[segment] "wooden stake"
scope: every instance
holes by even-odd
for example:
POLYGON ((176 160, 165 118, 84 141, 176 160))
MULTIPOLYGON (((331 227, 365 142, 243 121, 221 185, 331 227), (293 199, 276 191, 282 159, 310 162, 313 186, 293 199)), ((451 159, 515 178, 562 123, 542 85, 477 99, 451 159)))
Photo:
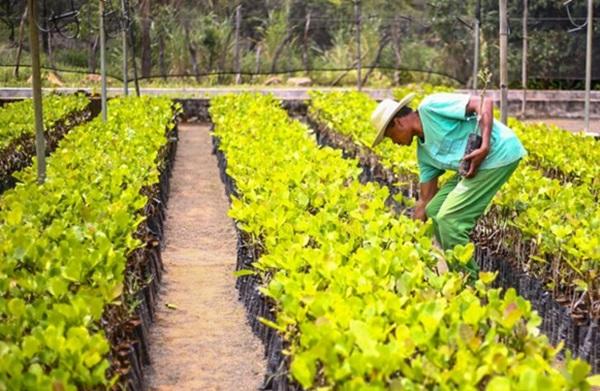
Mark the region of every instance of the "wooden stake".
POLYGON ((481 1, 477 0, 475 12, 474 33, 474 51, 473 64, 472 85, 473 91, 477 90, 478 86, 479 63, 480 53, 480 31, 481 9, 481 1))
POLYGON ((360 0, 355 0, 354 3, 355 8, 356 26, 356 45, 357 51, 356 59, 357 79, 357 88, 359 91, 362 89, 362 85, 361 70, 362 66, 361 57, 361 13, 360 0))
POLYGON ((39 33, 37 25, 37 0, 28 0, 30 40, 32 63, 32 85, 33 101, 35 116, 36 142, 37 174, 37 183, 42 185, 45 181, 46 173, 45 150, 45 143, 43 121, 42 94, 41 85, 39 49, 39 33))
MULTIPOLYGON (((128 53, 127 36, 127 29, 129 28, 128 24, 121 27, 123 28, 122 35, 122 68, 123 76, 123 92, 126 97, 129 93, 128 84, 128 58, 127 51, 128 53)), ((121 0, 122 13, 125 23, 128 23, 128 12, 125 0, 121 0)))
POLYGON ((235 69, 236 73, 235 82, 236 84, 240 84, 241 80, 241 75, 240 52, 240 38, 241 16, 241 4, 236 7, 236 14, 235 37, 235 69))
POLYGON ((500 26, 500 82, 501 98, 500 102, 501 118, 501 122, 505 124, 507 123, 508 110, 507 109, 508 87, 508 72, 507 65, 508 45, 507 38, 508 34, 507 13, 507 0, 499 0, 500 26))
POLYGON ((528 75, 527 74, 528 47, 528 30, 527 26, 528 16, 528 0, 523 0, 523 24, 522 29, 523 33, 522 52, 522 98, 521 117, 525 119, 526 113, 526 104, 527 82, 528 75))
POLYGON ((590 132, 590 97, 592 69, 592 47, 593 25, 593 0, 588 0, 587 30, 586 49, 586 68, 585 91, 585 105, 584 109, 585 113, 585 131, 586 133, 590 132))
POLYGON ((101 111, 102 121, 107 122, 107 96, 106 73, 106 51, 105 42, 104 19, 104 0, 99 0, 99 23, 100 45, 101 76, 101 111))

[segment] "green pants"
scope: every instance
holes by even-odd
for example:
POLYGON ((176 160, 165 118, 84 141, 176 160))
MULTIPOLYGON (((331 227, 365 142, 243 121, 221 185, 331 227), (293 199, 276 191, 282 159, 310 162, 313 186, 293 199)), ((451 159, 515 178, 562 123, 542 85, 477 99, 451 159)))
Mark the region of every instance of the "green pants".
MULTIPOLYGON (((507 165, 492 169, 479 170, 473 178, 466 179, 457 174, 445 183, 427 205, 426 210, 427 216, 433 220, 436 237, 443 249, 450 249, 459 244, 465 244, 469 242, 469 236, 477 221, 502 185, 508 180, 518 165, 519 161, 507 165)), ((472 277, 477 278, 479 267, 472 259, 467 268, 472 277)))

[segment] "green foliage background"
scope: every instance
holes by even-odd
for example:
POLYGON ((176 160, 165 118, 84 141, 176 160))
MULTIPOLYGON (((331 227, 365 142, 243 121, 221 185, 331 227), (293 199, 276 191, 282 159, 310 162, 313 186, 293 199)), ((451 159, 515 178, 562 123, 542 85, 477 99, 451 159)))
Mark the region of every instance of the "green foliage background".
MULTIPOLYGON (((309 76, 318 84, 355 85, 357 76, 354 69, 357 57, 354 1, 330 0, 252 0, 230 1, 208 0, 129 0, 139 74, 147 84, 229 84, 235 81, 236 62, 235 47, 235 24, 236 6, 241 5, 240 46, 240 65, 243 83, 265 83, 274 73, 284 76, 309 76), (310 23, 305 32, 309 15, 310 23)), ((479 1, 482 28, 480 64, 490 68, 497 78, 498 68, 498 3, 494 0, 468 0, 459 2, 447 0, 424 1, 362 0, 360 4, 362 21, 361 42, 362 66, 378 68, 371 73, 364 69, 362 76, 369 85, 378 86, 422 81, 469 86, 471 81, 474 44, 472 27, 479 1)), ((529 88, 583 88, 585 50, 585 29, 569 33, 572 26, 562 2, 539 0, 529 4, 529 88)), ((45 66, 97 74, 99 66, 97 0, 74 0, 73 4, 79 11, 79 35, 77 39, 68 39, 56 32, 42 34, 45 66)), ((19 25, 25 1, 4 0, 0 5, 0 58, 0 84, 25 84, 29 71, 24 67, 18 80, 13 77, 13 69, 19 38, 19 25)), ((510 33, 509 38, 510 83, 515 87, 521 85, 522 2, 509 2, 510 33)), ((122 50, 119 32, 121 0, 108 0, 107 10, 109 74, 116 80, 121 77, 122 50)), ((61 15, 71 9, 71 0, 40 0, 40 27, 53 27, 46 22, 54 15, 61 15)), ((572 7, 573 16, 582 18, 586 16, 585 3, 579 0, 572 7)), ((79 75, 70 76, 62 74, 68 84, 94 83, 79 75)), ((22 63, 29 64, 27 33, 25 34, 22 63)), ((600 71, 595 71, 595 78, 600 80, 600 71)), ((600 52, 596 51, 594 59, 599 59, 600 52)))

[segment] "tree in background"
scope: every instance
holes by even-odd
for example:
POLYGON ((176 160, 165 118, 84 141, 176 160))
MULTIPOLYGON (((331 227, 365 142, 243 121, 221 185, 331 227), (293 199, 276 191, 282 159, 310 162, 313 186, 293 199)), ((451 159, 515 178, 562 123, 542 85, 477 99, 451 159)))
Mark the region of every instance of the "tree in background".
MULTIPOLYGON (((567 18, 567 13, 562 1, 546 0, 529 1, 528 13, 529 45, 528 61, 529 75, 528 83, 530 88, 583 88, 586 32, 585 28, 575 32, 568 32, 573 26, 567 18)), ((520 66, 522 57, 521 48, 522 34, 522 1, 508 2, 509 28, 509 80, 512 86, 519 88, 521 83, 520 66)), ((487 42, 486 49, 482 55, 486 57, 491 69, 498 69, 498 5, 496 0, 482 0, 482 39, 487 42)), ((586 17, 586 1, 574 1, 571 7, 574 16, 586 17)), ((596 50, 593 54, 593 62, 600 61, 600 52, 596 50)), ((600 31, 596 30, 594 34, 594 43, 600 39, 600 31)), ((600 79, 600 70, 594 70, 593 78, 600 79)), ((594 15, 600 13, 600 5, 595 5, 594 15)))
MULTIPOLYGON (((143 77, 191 76, 202 82, 232 82, 235 69, 235 13, 237 5, 241 6, 242 18, 238 42, 242 72, 283 73, 295 71, 327 84, 337 82, 354 84, 357 53, 356 48, 354 2, 337 0, 130 0, 137 58, 143 77), (219 78, 205 78, 203 74, 220 73, 219 78), (345 72, 318 72, 328 69, 341 69, 345 72)), ((361 59, 364 81, 383 84, 427 80, 438 72, 467 85, 471 77, 474 41, 470 26, 473 21, 476 0, 458 2, 447 0, 362 0, 361 59)), ((554 0, 538 0, 530 3, 530 87, 581 87, 585 50, 585 31, 567 33, 571 26, 562 3, 554 0)), ((80 34, 77 40, 66 39, 57 34, 43 36, 46 59, 51 51, 57 66, 97 72, 98 65, 97 0, 73 0, 80 11, 80 34)), ((481 0, 482 7, 481 62, 491 69, 498 69, 498 5, 496 0, 481 0)), ((16 0, 0 0, 0 61, 11 64, 15 56, 15 28, 22 17, 24 2, 16 0)), ((516 85, 520 83, 521 41, 521 1, 509 3, 510 34, 509 39, 509 68, 511 81, 516 85)), ((39 0, 42 7, 40 26, 46 26, 50 16, 70 8, 71 0, 39 0)), ((109 73, 119 75, 121 49, 115 33, 108 36, 109 50, 109 73)), ((585 16, 585 4, 574 1, 573 12, 576 16, 585 16)), ((118 15, 121 0, 107 0, 108 7, 118 15)), ((600 61, 600 52, 596 51, 593 58, 600 61)), ((245 77, 243 81, 256 81, 256 78, 245 77)))
POLYGON ((140 0, 138 5, 139 9, 138 13, 141 29, 141 73, 142 77, 147 77, 151 76, 152 70, 152 53, 150 32, 152 23, 152 12, 153 4, 152 0, 140 0))
POLYGON ((0 3, 0 22, 4 24, 9 32, 8 39, 11 44, 16 44, 15 38, 15 34, 18 22, 19 15, 23 13, 24 2, 16 0, 2 0, 0 3))

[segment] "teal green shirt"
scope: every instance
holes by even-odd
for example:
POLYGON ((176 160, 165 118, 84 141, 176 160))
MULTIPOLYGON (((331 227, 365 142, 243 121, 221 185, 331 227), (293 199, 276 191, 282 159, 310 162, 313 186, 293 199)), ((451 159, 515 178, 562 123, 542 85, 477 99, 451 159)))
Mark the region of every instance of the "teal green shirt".
MULTIPOLYGON (((475 130, 476 122, 476 116, 466 114, 466 107, 470 98, 469 94, 443 93, 428 95, 417 108, 423 129, 424 139, 418 141, 417 153, 420 175, 420 182, 424 183, 436 178, 448 170, 458 171, 460 161, 464 155, 468 135, 475 130)), ((494 120, 491 135, 490 150, 479 169, 492 169, 510 164, 526 155, 526 151, 513 131, 499 121, 494 120)))

